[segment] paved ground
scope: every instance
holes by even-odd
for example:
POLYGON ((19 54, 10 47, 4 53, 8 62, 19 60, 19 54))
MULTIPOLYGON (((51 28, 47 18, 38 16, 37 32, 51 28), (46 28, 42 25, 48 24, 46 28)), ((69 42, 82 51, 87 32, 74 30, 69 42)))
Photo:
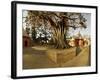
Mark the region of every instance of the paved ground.
MULTIPOLYGON (((44 68, 53 68, 61 66, 59 67, 63 66, 61 67, 67 67, 82 66, 88 66, 89 64, 89 54, 90 56, 89 51, 89 47, 84 48, 81 53, 77 56, 76 56, 72 59, 68 61, 67 61, 64 63, 59 62, 59 61, 56 63, 53 61, 48 57, 46 51, 47 53, 47 47, 35 46, 37 47, 25 48, 24 47, 23 54, 23 68, 25 69, 29 69, 44 68)), ((69 57, 71 56, 67 56, 65 57, 69 57)), ((66 49, 65 51, 67 52, 66 49)))

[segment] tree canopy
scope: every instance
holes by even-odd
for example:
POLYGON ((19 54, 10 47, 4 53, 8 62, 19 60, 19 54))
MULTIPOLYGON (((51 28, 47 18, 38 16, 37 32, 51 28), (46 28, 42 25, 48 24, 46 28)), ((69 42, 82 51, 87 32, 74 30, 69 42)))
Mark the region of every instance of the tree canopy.
POLYGON ((48 30, 52 33, 52 37, 51 38, 53 42, 53 44, 54 44, 56 48, 67 48, 68 46, 66 39, 66 35, 68 34, 69 28, 73 28, 74 30, 78 28, 85 28, 87 27, 86 22, 87 21, 82 14, 83 13, 68 12, 57 12, 41 11, 33 11, 29 10, 26 12, 28 12, 27 16, 24 18, 26 18, 25 21, 27 27, 30 26, 33 28, 36 28, 43 27, 43 29, 48 30))

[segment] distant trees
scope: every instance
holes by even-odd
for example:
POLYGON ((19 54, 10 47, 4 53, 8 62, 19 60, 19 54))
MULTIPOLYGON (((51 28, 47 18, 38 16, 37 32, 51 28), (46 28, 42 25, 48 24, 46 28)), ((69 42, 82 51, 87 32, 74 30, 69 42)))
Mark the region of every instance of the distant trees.
POLYGON ((31 34, 32 39, 35 43, 36 41, 36 34, 37 34, 35 29, 36 28, 32 27, 31 34))
MULTIPOLYGON (((68 47, 68 45, 66 39, 66 35, 69 30, 69 28, 77 29, 78 28, 84 28, 88 27, 86 25, 86 20, 82 15, 81 13, 64 12, 56 12, 40 11, 28 11, 28 15, 26 17, 26 21, 25 19, 26 24, 32 27, 33 28, 38 28, 42 26, 46 28, 46 29, 51 31, 52 33, 52 34, 51 38, 53 43, 56 49, 57 48, 64 48, 68 47)), ((36 36, 35 31, 33 29, 32 34, 33 40, 36 36)), ((45 36, 45 38, 47 34, 44 32, 43 33, 45 36)), ((28 30, 27 31, 28 33, 28 30)))
POLYGON ((29 36, 30 32, 30 28, 26 27, 26 32, 29 36))

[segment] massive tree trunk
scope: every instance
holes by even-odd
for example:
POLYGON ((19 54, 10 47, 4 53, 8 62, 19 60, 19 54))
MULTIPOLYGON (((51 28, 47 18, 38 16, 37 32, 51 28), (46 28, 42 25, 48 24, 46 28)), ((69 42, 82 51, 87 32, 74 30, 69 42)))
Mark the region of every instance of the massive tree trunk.
POLYGON ((58 48, 64 49, 62 48, 68 48, 69 47, 68 43, 66 39, 66 32, 68 29, 66 27, 65 19, 63 18, 62 20, 57 22, 57 24, 50 18, 48 16, 48 20, 49 20, 51 25, 53 29, 53 35, 52 39, 55 47, 58 48))
POLYGON ((59 27, 59 28, 54 29, 53 35, 53 39, 52 37, 55 48, 59 48, 63 49, 64 48, 68 48, 68 44, 66 39, 66 35, 65 37, 66 33, 65 35, 66 31, 66 30, 62 28, 64 27, 59 27))

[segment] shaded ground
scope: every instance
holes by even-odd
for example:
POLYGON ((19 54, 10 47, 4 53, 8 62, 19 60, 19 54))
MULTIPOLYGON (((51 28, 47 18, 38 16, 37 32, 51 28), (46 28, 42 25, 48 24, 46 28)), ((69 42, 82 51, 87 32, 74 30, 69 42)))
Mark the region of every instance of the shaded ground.
POLYGON ((67 67, 82 66, 88 66, 89 64, 89 47, 84 48, 80 53, 78 56, 75 56, 75 52, 76 51, 72 51, 76 49, 74 48, 61 50, 53 49, 48 49, 47 47, 41 46, 36 46, 34 47, 28 48, 24 48, 23 51, 23 69, 29 69, 44 68, 53 68, 61 66, 63 67, 67 67), (48 57, 48 54, 55 54, 56 58, 55 57, 50 55, 50 57, 48 57), (54 61, 57 60, 56 62, 54 61), (71 53, 69 53, 70 51, 71 53), (69 54, 73 54, 71 55, 69 54), (73 56, 75 57, 73 57, 71 56, 73 56))
POLYGON ((39 49, 38 50, 36 49, 37 47, 33 47, 35 48, 26 48, 22 51, 24 51, 23 60, 23 66, 24 64, 23 68, 25 69, 29 69, 33 68, 31 69, 36 68, 44 68, 57 67, 57 64, 56 64, 48 58, 46 54, 46 50, 42 49, 44 50, 40 50, 43 48, 41 47, 39 48, 38 46, 39 49))

